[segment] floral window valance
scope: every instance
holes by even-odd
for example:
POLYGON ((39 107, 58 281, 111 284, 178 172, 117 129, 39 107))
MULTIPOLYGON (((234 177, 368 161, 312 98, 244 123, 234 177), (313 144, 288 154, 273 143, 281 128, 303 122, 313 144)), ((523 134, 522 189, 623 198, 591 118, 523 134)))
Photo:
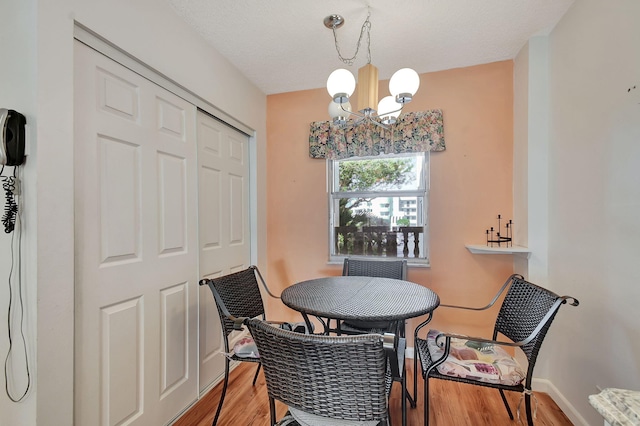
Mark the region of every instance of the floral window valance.
POLYGON ((434 151, 445 151, 444 130, 442 110, 429 110, 404 114, 388 131, 368 121, 355 126, 348 126, 344 128, 334 125, 330 121, 314 122, 310 124, 309 147, 309 154, 311 158, 329 159, 333 160, 357 156, 372 156, 383 154, 434 151))

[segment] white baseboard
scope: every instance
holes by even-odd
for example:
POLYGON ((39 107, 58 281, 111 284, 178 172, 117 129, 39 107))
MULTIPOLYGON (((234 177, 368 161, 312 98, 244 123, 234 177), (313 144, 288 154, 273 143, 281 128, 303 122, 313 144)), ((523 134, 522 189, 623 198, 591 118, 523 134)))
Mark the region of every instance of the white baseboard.
POLYGON ((408 358, 413 359, 414 357, 414 348, 412 347, 407 347, 405 351, 405 357, 408 358))
POLYGON ((575 425, 589 426, 589 424, 568 400, 560 392, 553 384, 552 382, 546 379, 540 379, 534 378, 532 384, 532 390, 547 393, 564 413, 571 421, 575 425))

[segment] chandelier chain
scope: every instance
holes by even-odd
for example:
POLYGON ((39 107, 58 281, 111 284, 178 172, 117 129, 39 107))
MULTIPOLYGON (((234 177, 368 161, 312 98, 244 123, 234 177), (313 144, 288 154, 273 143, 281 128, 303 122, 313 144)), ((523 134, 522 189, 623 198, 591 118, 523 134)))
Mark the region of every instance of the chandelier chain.
POLYGON ((336 51, 340 60, 347 65, 352 66, 359 52, 361 45, 363 37, 366 32, 367 40, 367 64, 371 63, 370 35, 371 26, 370 17, 370 13, 369 11, 367 17, 362 26, 359 38, 356 46, 356 50, 354 54, 351 58, 347 58, 343 57, 340 51, 340 47, 338 42, 335 23, 332 27, 336 51))

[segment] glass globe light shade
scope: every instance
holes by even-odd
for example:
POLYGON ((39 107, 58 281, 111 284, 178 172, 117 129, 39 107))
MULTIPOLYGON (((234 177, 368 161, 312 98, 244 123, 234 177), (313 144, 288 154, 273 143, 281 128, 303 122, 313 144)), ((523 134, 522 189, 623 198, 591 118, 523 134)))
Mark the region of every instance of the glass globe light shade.
POLYGON ((331 97, 335 99, 337 94, 346 94, 347 99, 353 94, 356 84, 355 78, 351 72, 345 69, 336 69, 329 75, 327 82, 327 89, 331 97))
POLYGON ((389 89, 391 94, 395 97, 399 95, 409 93, 412 97, 416 93, 420 85, 420 77, 415 70, 408 68, 404 68, 395 72, 392 76, 389 82, 389 89))
POLYGON ((382 98, 378 104, 378 116, 384 117, 389 116, 396 118, 401 114, 402 104, 396 103, 394 96, 387 96, 382 98))
POLYGON ((332 101, 330 101, 328 108, 328 113, 331 118, 334 119, 337 117, 347 117, 349 114, 343 110, 351 112, 351 104, 348 102, 342 104, 332 101))
POLYGON ((383 124, 390 125, 396 123, 397 119, 401 112, 403 105, 402 103, 398 103, 393 96, 387 96, 380 100, 378 107, 378 116, 383 124))

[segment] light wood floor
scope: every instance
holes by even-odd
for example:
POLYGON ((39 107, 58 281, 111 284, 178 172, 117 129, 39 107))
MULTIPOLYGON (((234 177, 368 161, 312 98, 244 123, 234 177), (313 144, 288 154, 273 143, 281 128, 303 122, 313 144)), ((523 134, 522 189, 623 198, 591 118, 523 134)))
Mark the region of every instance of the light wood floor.
MULTIPOLYGON (((510 420, 497 390, 441 380, 431 380, 430 385, 431 402, 430 425, 435 426, 469 426, 526 425, 523 401, 521 412, 525 423, 510 420)), ((219 421, 217 426, 269 426, 268 400, 264 377, 261 371, 254 388, 251 384, 255 370, 255 363, 241 363, 231 374, 224 404, 219 421)), ((173 426, 210 426, 219 400, 222 387, 221 382, 179 419, 173 426)), ((573 425, 547 394, 535 392, 538 402, 537 419, 534 420, 536 426, 556 426, 573 425)), ((394 383, 390 401, 391 418, 394 426, 401 426, 400 387, 398 383, 394 383)), ((407 408, 408 426, 419 426, 423 425, 422 390, 423 382, 419 376, 419 399, 417 409, 407 408)), ((507 396, 515 416, 520 395, 508 391, 507 396)), ((286 407, 277 401, 276 410, 279 417, 286 412, 286 407)), ((412 393, 412 361, 408 367, 408 385, 412 393)))

